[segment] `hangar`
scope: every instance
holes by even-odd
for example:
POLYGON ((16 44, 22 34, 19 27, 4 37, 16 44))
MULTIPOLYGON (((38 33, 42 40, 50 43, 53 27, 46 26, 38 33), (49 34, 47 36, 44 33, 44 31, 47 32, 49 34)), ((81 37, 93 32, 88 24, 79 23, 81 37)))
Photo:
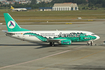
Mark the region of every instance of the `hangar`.
POLYGON ((39 11, 52 11, 52 7, 41 7, 40 6, 39 11))
POLYGON ((55 3, 52 9, 54 11, 69 11, 74 10, 78 10, 78 8, 77 3, 55 3))

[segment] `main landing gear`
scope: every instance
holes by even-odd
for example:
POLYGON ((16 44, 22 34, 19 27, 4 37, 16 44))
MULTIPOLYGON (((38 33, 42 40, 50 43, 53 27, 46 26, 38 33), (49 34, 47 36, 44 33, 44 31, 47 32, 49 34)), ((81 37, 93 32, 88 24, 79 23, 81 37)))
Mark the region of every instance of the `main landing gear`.
POLYGON ((88 40, 87 45, 91 45, 92 46, 93 45, 93 41, 89 41, 88 40))
POLYGON ((50 42, 50 46, 54 46, 54 42, 50 42))

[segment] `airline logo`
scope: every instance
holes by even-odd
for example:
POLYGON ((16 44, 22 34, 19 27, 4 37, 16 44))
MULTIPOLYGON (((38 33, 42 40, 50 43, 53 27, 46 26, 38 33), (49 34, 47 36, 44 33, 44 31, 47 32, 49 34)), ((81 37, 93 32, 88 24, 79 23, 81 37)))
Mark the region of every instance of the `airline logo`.
POLYGON ((15 26, 15 22, 13 21, 9 21, 8 23, 8 27, 11 29, 13 29, 15 26))

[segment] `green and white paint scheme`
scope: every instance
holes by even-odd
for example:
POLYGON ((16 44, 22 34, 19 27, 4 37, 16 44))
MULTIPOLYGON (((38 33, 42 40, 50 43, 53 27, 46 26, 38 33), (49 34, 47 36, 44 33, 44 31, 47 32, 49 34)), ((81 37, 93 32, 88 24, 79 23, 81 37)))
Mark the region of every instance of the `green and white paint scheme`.
POLYGON ((5 35, 18 39, 25 41, 36 42, 36 43, 39 42, 46 42, 50 43, 51 46, 53 46, 55 42, 56 43, 63 45, 69 45, 73 42, 83 42, 87 41, 88 44, 93 43, 93 41, 98 40, 100 37, 99 36, 94 34, 94 33, 87 31, 75 31, 77 30, 71 31, 57 31, 59 30, 53 31, 31 31, 20 27, 15 21, 8 13, 4 13, 4 16, 6 24, 8 31, 3 31, 7 34, 5 35))

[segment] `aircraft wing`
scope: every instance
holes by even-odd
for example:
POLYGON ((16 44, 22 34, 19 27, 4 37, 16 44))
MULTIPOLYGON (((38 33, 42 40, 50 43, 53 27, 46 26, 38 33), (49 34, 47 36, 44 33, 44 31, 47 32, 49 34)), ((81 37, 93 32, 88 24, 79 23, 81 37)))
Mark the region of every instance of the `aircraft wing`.
POLYGON ((66 38, 62 38, 60 39, 48 39, 48 42, 54 42, 64 45, 70 45, 71 44, 71 40, 66 38))
POLYGON ((67 40, 65 39, 47 39, 48 42, 59 42, 63 40, 67 40))

